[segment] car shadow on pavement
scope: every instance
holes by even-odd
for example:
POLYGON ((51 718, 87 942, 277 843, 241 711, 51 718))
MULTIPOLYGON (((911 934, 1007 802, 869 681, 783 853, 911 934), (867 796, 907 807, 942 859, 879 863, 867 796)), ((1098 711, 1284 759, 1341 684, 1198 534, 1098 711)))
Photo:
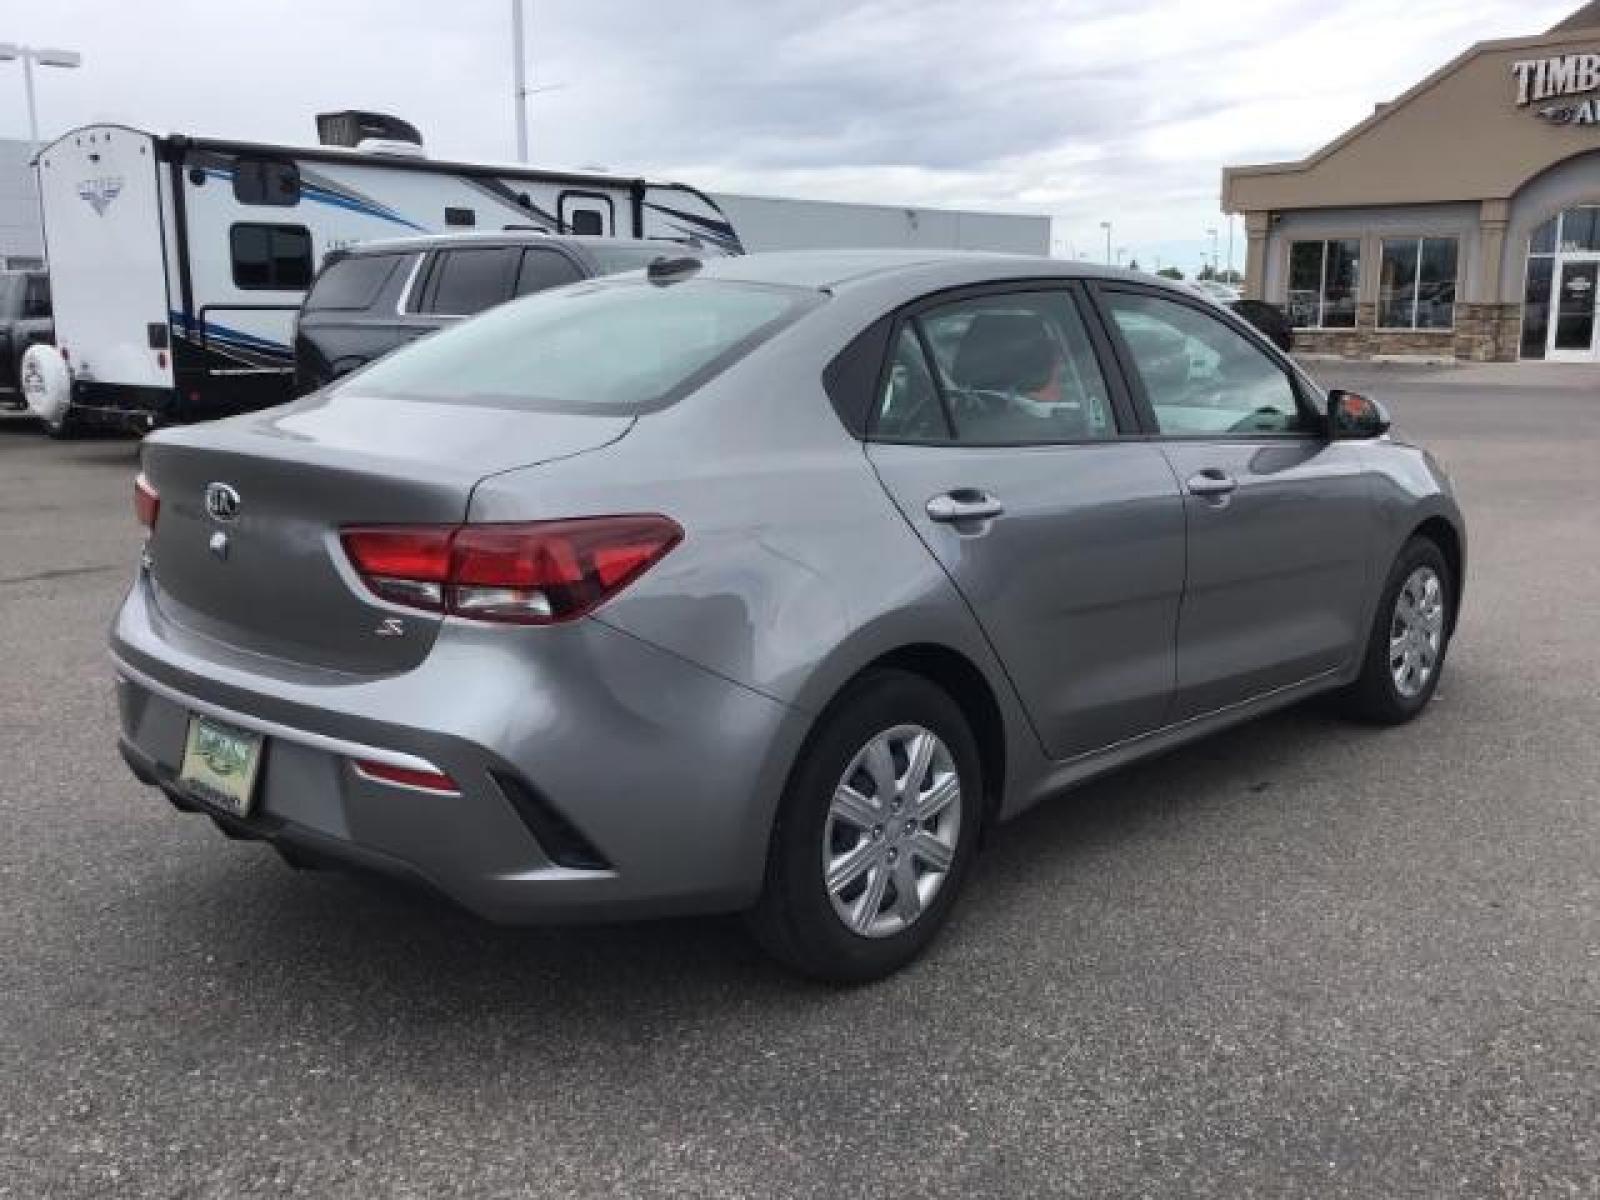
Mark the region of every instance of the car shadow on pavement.
MULTIPOLYGON (((735 917, 668 920, 620 925, 514 928, 493 926, 432 898, 378 880, 289 870, 263 847, 259 859, 219 856, 214 874, 190 884, 227 894, 228 922, 183 894, 148 888, 142 894, 163 911, 146 913, 180 943, 203 949, 210 970, 247 1011, 254 996, 274 995, 315 1025, 317 1013, 347 1014, 353 1002, 375 1009, 361 1026, 393 1031, 464 1028, 486 1021, 525 1029, 579 1027, 600 1040, 669 1014, 696 1014, 712 1004, 728 1020, 765 1010, 852 1003, 852 992, 808 985, 785 974, 760 953, 735 917)), ((1280 806, 1271 781, 1286 766, 1301 776, 1324 769, 1345 742, 1370 735, 1330 718, 1313 704, 1278 714, 1096 781, 1038 807, 998 830, 977 865, 952 927, 922 962, 878 987, 905 994, 913 977, 982 971, 985 940, 1071 901, 1061 887, 1096 860, 1111 860, 1118 871, 1139 872, 1141 840, 1177 836, 1198 820, 1245 825, 1256 818, 1250 806, 1280 806)))

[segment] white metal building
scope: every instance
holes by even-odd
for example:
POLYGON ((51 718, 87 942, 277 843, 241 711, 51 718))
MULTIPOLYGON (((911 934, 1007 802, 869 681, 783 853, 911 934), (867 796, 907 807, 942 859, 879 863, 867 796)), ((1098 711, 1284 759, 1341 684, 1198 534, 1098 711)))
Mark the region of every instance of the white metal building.
POLYGON ((38 204, 33 173, 29 166, 31 147, 26 141, 0 138, 0 265, 29 265, 21 260, 42 258, 38 204))

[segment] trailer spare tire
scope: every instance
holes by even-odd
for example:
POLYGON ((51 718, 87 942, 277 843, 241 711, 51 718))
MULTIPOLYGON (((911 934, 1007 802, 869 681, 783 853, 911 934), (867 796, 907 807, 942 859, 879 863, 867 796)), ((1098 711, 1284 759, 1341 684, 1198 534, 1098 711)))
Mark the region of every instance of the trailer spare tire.
POLYGON ((71 408, 71 373, 58 348, 45 344, 36 344, 28 349, 22 359, 20 373, 21 388, 30 412, 39 418, 50 436, 60 438, 70 437, 76 431, 71 408))

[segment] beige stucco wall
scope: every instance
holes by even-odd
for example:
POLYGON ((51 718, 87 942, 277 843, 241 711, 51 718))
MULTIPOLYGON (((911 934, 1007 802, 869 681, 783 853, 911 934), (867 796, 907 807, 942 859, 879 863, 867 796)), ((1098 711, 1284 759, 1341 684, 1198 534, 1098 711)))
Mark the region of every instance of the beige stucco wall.
POLYGON ((1519 108, 1513 62, 1563 53, 1600 52, 1600 28, 1479 45, 1361 125, 1302 163, 1227 168, 1223 180, 1223 208, 1232 213, 1349 206, 1400 205, 1511 198, 1525 182, 1568 157, 1600 148, 1600 125, 1555 125, 1535 115, 1537 104, 1519 108))

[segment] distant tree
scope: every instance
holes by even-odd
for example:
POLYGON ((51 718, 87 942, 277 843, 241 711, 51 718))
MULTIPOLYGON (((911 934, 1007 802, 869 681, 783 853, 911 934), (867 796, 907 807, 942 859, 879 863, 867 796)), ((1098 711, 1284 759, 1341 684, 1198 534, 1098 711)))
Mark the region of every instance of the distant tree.
POLYGON ((1221 281, 1233 286, 1242 286, 1244 279, 1242 273, 1236 270, 1231 269, 1221 272, 1219 277, 1221 281))
POLYGON ((1216 269, 1210 264, 1203 264, 1200 269, 1197 275, 1197 279, 1201 281, 1208 281, 1216 278, 1216 269))
POLYGON ((1173 266, 1168 266, 1160 270, 1157 274, 1166 278, 1180 281, 1185 279, 1184 273, 1179 269, 1173 266))
POLYGON ((1131 259, 1128 265, 1129 269, 1133 271, 1139 271, 1142 269, 1136 259, 1131 259))

